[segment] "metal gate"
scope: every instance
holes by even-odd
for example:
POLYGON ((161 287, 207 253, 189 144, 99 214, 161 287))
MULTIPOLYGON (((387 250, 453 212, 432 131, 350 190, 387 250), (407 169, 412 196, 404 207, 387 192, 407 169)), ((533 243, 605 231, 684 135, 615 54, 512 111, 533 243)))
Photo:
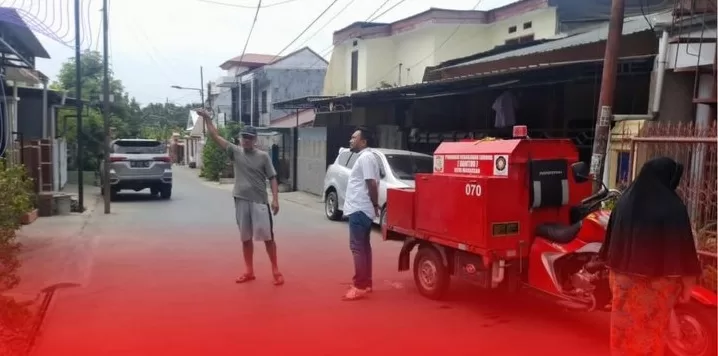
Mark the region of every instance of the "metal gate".
POLYGON ((318 195, 322 195, 323 182, 327 167, 334 162, 338 154, 339 148, 349 146, 349 141, 355 128, 351 126, 334 126, 330 127, 321 127, 299 128, 298 133, 297 174, 297 190, 307 192, 318 195))
POLYGON ((349 147, 349 141, 353 132, 357 129, 353 126, 335 126, 333 127, 329 127, 327 131, 326 144, 326 165, 327 167, 333 163, 338 155, 338 152, 341 147, 349 147))
POLYGON ((311 128, 298 128, 298 135, 297 160, 297 190, 307 192, 318 195, 322 194, 323 183, 327 165, 326 162, 327 152, 327 127, 313 127, 311 128))
POLYGON ((277 173, 278 183, 292 186, 292 173, 294 157, 293 156, 294 149, 293 144, 293 128, 258 128, 258 140, 257 144, 259 148, 267 152, 270 156, 274 167, 277 173))

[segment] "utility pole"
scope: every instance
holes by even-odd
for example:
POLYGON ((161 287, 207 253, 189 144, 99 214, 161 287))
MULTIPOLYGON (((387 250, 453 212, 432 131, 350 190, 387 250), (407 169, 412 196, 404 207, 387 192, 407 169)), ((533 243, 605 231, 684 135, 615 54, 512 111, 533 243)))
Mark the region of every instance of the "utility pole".
MULTIPOLYGON (((201 83, 200 87, 201 103, 200 107, 203 108, 205 107, 204 95, 204 91, 203 89, 204 85, 203 74, 203 68, 204 67, 200 66, 200 75, 201 83)), ((204 123, 203 126, 203 140, 206 133, 206 131, 204 123)))
POLYGON ((77 150, 78 180, 78 203, 80 212, 84 212, 84 184, 83 179, 84 173, 83 160, 83 128, 82 111, 83 107, 81 87, 82 87, 81 79, 82 75, 80 40, 81 31, 80 22, 81 5, 79 0, 74 0, 75 32, 75 55, 76 77, 75 89, 77 125, 77 150))
MULTIPOLYGON (((595 179, 602 181, 605 167, 604 165, 610 131, 610 125, 612 117, 612 107, 614 100, 614 94, 616 82, 619 47, 621 39, 624 20, 625 0, 612 0, 611 13, 604 57, 600 96, 599 97, 599 106, 594 135, 590 172, 595 179)), ((594 192, 601 188, 601 184, 596 183, 594 186, 594 192)))
POLYGON ((109 76, 109 65, 108 50, 109 46, 108 39, 108 0, 103 0, 103 97, 103 113, 104 135, 105 136, 104 143, 103 175, 102 180, 104 203, 104 213, 109 215, 111 211, 109 175, 110 145, 110 99, 109 76))
POLYGON ((212 105, 211 86, 211 82, 208 82, 207 85, 207 104, 210 109, 211 109, 212 105))

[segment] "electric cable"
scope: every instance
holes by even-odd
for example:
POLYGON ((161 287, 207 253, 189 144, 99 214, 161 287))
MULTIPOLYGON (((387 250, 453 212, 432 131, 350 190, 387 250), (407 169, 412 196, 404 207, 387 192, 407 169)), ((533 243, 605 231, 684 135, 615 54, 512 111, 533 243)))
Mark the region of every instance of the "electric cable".
POLYGON ((399 5, 406 1, 407 0, 400 0, 400 1, 393 5, 383 12, 376 16, 368 20, 367 22, 371 22, 375 21, 379 18, 383 16, 395 8, 399 5))
POLYGON ((304 45, 310 40, 315 37, 334 20, 342 13, 353 3, 357 0, 351 0, 341 9, 327 22, 311 35, 301 43, 298 47, 300 47, 300 48, 304 45))
MULTIPOLYGON (((138 31, 141 37, 143 37, 148 48, 150 53, 152 53, 154 58, 159 59, 159 62, 164 63, 162 71, 169 69, 169 72, 165 73, 170 73, 178 70, 172 70, 175 68, 166 68, 169 67, 173 67, 174 62, 167 59, 162 53, 162 51, 157 50, 157 49, 152 42, 144 29, 143 24, 139 21, 135 23, 135 26, 132 26, 134 30, 138 31)), ((179 70, 180 72, 183 70, 179 70)))
POLYGON ((385 5, 391 1, 392 0, 385 0, 376 10, 369 15, 365 21, 365 22, 369 22, 369 20, 381 10, 385 5))
POLYGON ((294 39, 286 46, 273 58, 271 62, 277 59, 285 51, 300 38, 307 31, 322 17, 326 14, 326 12, 338 2, 338 0, 333 0, 331 4, 324 9, 310 24, 302 30, 298 36, 294 39))
POLYGON ((92 34, 92 27, 90 13, 90 9, 93 0, 82 0, 83 5, 86 3, 88 3, 83 13, 81 7, 81 18, 85 18, 86 15, 88 20, 86 24, 84 21, 82 21, 84 29, 82 31, 82 38, 80 46, 83 48, 91 49, 94 41, 94 38, 92 34), (89 43, 85 42, 89 39, 89 43))
MULTIPOLYGON (((61 25, 60 23, 61 28, 65 27, 65 31, 61 38, 64 38, 71 35, 71 28, 74 26, 70 26, 71 21, 69 21, 72 17, 71 16, 71 10, 72 6, 70 4, 70 0, 65 0, 67 1, 67 3, 65 7, 65 16, 66 14, 68 20, 68 25, 67 26, 63 26, 62 20, 63 18, 61 16, 61 25)), ((63 1, 59 0, 61 5, 60 10, 61 12, 62 10, 62 5, 63 1)))
MULTIPOLYGON (((349 7, 356 0, 351 0, 341 9, 323 26, 303 42, 300 47, 308 42, 312 38, 316 36, 319 32, 327 26, 349 7)), ((311 69, 324 60, 324 56, 332 52, 333 47, 333 43, 331 45, 318 53, 320 58, 319 58, 305 69, 311 69)), ((296 79, 294 76, 287 85, 288 88, 293 84, 296 79)), ((390 0, 386 0, 374 13, 376 13, 378 10, 380 8, 390 0)))
POLYGON ((135 42, 143 46, 145 49, 146 54, 151 62, 158 67, 158 72, 166 78, 170 82, 174 81, 174 78, 167 72, 167 68, 158 61, 156 57, 155 57, 151 48, 146 42, 141 39, 135 31, 139 31, 139 29, 136 25, 134 26, 125 26, 129 34, 134 38, 135 42))
POLYGON ((99 45, 101 41, 100 40, 100 36, 102 33, 102 27, 104 23, 104 19, 100 19, 99 23, 98 24, 98 28, 97 35, 95 43, 95 47, 94 51, 97 52, 99 51, 99 45))
MULTIPOLYGON (((15 19, 11 17, 2 18, 4 21, 21 26, 27 26, 32 30, 47 37, 52 40, 69 47, 74 46, 74 35, 70 38, 72 26, 65 26, 64 19, 66 15, 68 20, 72 18, 70 12, 71 9, 70 0, 40 0, 38 6, 35 6, 34 0, 30 0, 30 5, 27 7, 24 0, 16 7, 16 0, 7 5, 5 1, 0 1, 0 6, 7 7, 15 9, 25 23, 20 23, 15 19), (58 28, 55 30, 56 19, 59 18, 58 28), (47 20, 49 14, 50 16, 50 25, 47 25, 47 20), (63 5, 66 5, 64 15, 63 17, 63 5), (50 6, 52 6, 52 12, 50 12, 50 6), (64 29, 64 33, 59 33, 64 29), (56 16, 59 12, 60 16, 56 16)), ((88 49, 92 47, 93 40, 92 31, 92 23, 90 14, 90 10, 92 6, 92 0, 83 0, 80 5, 80 12, 83 14, 80 20, 82 30, 81 37, 80 46, 88 49)), ((68 25, 73 22, 68 21, 68 25)))
MULTIPOLYGON (((326 60, 324 57, 330 54, 334 47, 333 43, 326 48, 318 52, 320 57, 306 68, 310 69, 313 68, 324 60, 326 60)), ((378 7, 368 16, 364 22, 368 22, 373 16, 391 0, 386 0, 378 7)), ((327 22, 327 25, 333 21, 345 10, 355 1, 352 0, 345 6, 327 22)), ((316 33, 312 36, 312 37, 316 36, 316 33)), ((326 25, 322 27, 323 29, 326 25)))
MULTIPOLYGON (((406 0, 401 0, 383 12, 379 16, 375 16, 384 6, 392 0, 385 0, 382 4, 373 11, 363 22, 369 22, 387 13, 398 6, 400 4, 406 0)), ((333 51, 334 45, 333 43, 327 47, 319 52, 319 58, 306 68, 308 69, 312 69, 320 63, 327 60, 324 57, 330 54, 333 51)), ((303 44, 316 35, 320 31, 335 19, 340 14, 348 8, 354 1, 352 0, 343 8, 336 14, 318 31, 307 39, 303 44)), ((292 78, 288 86, 292 85, 295 78, 292 78)))
MULTIPOLYGON (((259 0, 256 9, 254 16, 247 38, 243 47, 243 50, 239 58, 239 61, 242 61, 249 43, 255 26, 258 18, 259 11, 261 8, 262 0, 259 0)), ((242 73, 235 74, 235 85, 239 89, 240 84, 241 86, 239 78, 242 73)), ((238 89, 238 105, 237 109, 241 108, 241 97, 239 94, 240 91, 238 89)), ((213 114, 213 110, 210 106, 209 110, 213 114)), ((241 122, 241 111, 238 116, 240 119, 241 122)), ((205 103, 202 103, 203 108, 205 103)), ((208 93, 209 98, 210 93, 208 93)), ((252 124, 250 121, 250 125, 252 124)))
MULTIPOLYGON (((428 55, 408 68, 410 69, 416 66, 434 54, 444 46, 458 31, 462 25, 463 24, 458 24, 450 35, 436 48, 428 55)), ((477 9, 479 5, 484 1, 480 0, 472 7, 471 11, 473 11, 477 9)))
POLYGON ((246 40, 239 60, 243 60, 243 56, 244 56, 249 43, 255 26, 257 21, 262 2, 262 0, 259 0, 256 9, 252 23, 246 40))
POLYGON ((50 31, 31 14, 25 10, 21 8, 13 8, 19 17, 20 17, 19 22, 17 17, 11 16, 0 16, 0 20, 12 24, 23 27, 27 27, 36 32, 42 34, 51 39, 59 42, 63 44, 67 45, 67 43, 63 42, 56 34, 50 31))
MULTIPOLYGON (((223 2, 216 1, 210 0, 198 0, 196 1, 217 5, 238 8, 251 9, 255 9, 255 6, 244 5, 227 3, 223 2)), ((298 0, 285 0, 283 1, 277 1, 279 2, 264 5, 262 8, 268 8, 285 4, 297 1, 298 0)))
MULTIPOLYGON (((389 11, 393 9, 400 4, 406 0, 401 0, 396 4, 391 7, 378 16, 374 17, 374 15, 382 9, 390 0, 385 0, 381 5, 372 12, 363 22, 369 22, 385 14, 389 11)), ((332 52, 334 44, 330 44, 328 47, 320 51, 322 58, 332 52)), ((309 68, 313 68, 316 65, 322 61, 319 59, 309 66, 309 68)))
MULTIPOLYGON (((458 31, 463 24, 458 24, 454 29, 450 35, 436 48, 430 53, 426 56, 412 65, 407 67, 408 71, 420 64, 433 55, 445 45, 458 31)), ((385 79, 387 75, 391 74, 394 70, 402 64, 398 63, 389 70, 389 71, 380 77, 378 81, 371 86, 367 86, 364 90, 366 90, 371 87, 375 87, 379 84, 385 79)), ((471 11, 476 10, 483 0, 479 0, 470 10, 471 11)))

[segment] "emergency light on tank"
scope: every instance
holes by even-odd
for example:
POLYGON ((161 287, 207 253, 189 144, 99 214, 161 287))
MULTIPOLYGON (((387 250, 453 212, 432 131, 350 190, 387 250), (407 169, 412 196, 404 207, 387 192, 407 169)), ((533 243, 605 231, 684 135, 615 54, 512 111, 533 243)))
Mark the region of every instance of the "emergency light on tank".
POLYGON ((514 126, 513 127, 513 137, 516 138, 524 138, 528 137, 527 126, 523 125, 516 125, 514 126))

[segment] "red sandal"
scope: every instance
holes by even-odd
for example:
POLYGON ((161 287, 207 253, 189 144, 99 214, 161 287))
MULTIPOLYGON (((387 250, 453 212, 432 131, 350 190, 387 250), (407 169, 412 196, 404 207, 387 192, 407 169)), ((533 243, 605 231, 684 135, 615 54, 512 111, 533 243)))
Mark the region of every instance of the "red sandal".
POLYGON ((238 284, 240 284, 252 281, 256 279, 256 277, 252 274, 246 273, 242 275, 236 280, 237 285, 238 284))
POLYGON ((279 286, 284 284, 284 278, 282 274, 280 273, 275 273, 273 274, 274 280, 273 284, 276 286, 279 286))

